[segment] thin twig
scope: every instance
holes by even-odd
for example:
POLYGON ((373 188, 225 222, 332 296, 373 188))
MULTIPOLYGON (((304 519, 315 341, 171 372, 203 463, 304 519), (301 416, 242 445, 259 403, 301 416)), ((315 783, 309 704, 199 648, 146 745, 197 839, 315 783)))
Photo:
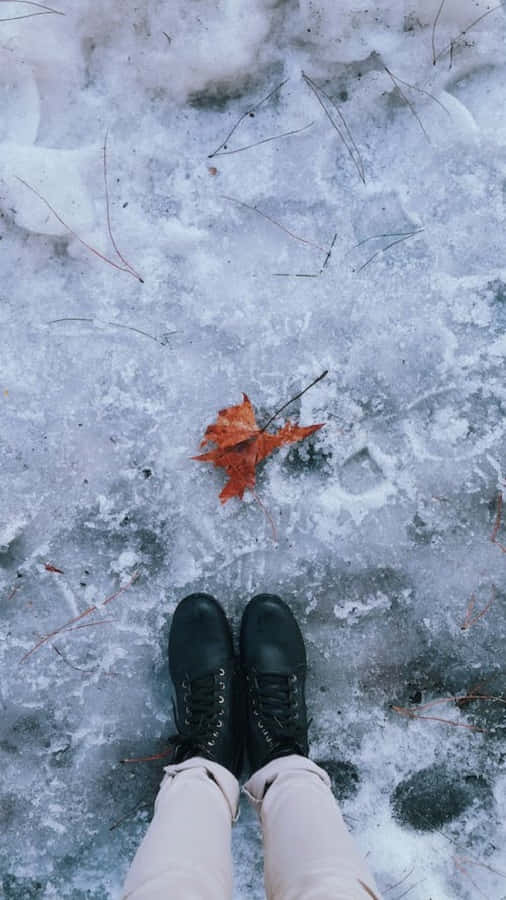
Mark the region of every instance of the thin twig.
POLYGON ((14 598, 15 595, 20 588, 22 586, 19 584, 15 584, 8 595, 6 599, 7 603, 14 598))
POLYGON ((107 156, 107 149, 108 133, 106 130, 103 149, 103 170, 106 208, 107 229, 113 247, 118 257, 127 269, 142 283, 145 283, 140 275, 126 259, 119 249, 112 231, 110 212, 110 203, 108 183, 107 156))
POLYGON ((116 619, 101 619, 93 622, 75 626, 63 629, 60 633, 64 634, 73 631, 81 629, 93 627, 113 623, 116 619))
POLYGON ((273 541, 276 543, 278 539, 277 532, 274 521, 271 515, 268 510, 258 496, 258 494, 253 489, 252 493, 255 500, 259 506, 262 510, 270 525, 271 525, 273 541))
POLYGON ((464 36, 481 21, 493 12, 503 8, 503 4, 498 4, 498 5, 488 10, 463 29, 444 49, 439 52, 436 58, 436 62, 445 54, 450 50, 451 58, 453 55, 454 46, 459 39, 464 36))
POLYGON ((217 152, 213 153, 213 157, 218 157, 231 155, 256 147, 266 143, 286 137, 298 134, 306 130, 314 125, 314 121, 305 126, 260 140, 256 142, 236 149, 217 152))
POLYGON ((411 875, 415 868, 414 863, 411 868, 407 870, 406 874, 402 876, 400 880, 384 889, 383 893, 386 893, 390 891, 395 889, 396 887, 400 887, 411 875))
POLYGON ((399 94, 406 104, 419 125, 424 135, 430 144, 430 138, 414 106, 401 89, 398 82, 395 77, 389 69, 385 66, 383 67, 391 79, 394 85, 398 89, 399 94))
POLYGON ((503 496, 502 492, 499 492, 497 498, 497 511, 496 518, 492 534, 490 538, 491 542, 495 544, 500 548, 502 552, 506 553, 506 547, 496 539, 501 526, 503 496))
POLYGON ((421 228, 406 235, 392 242, 385 247, 380 249, 375 253, 361 266, 356 270, 358 274, 366 267, 378 256, 392 248, 394 246, 424 231, 424 228, 421 228))
POLYGON ((98 670, 98 666, 93 669, 84 669, 74 665, 59 649, 56 645, 52 644, 52 648, 63 661, 71 668, 82 673, 87 674, 95 674, 98 670))
POLYGON ((226 149, 227 144, 231 137, 245 118, 252 115, 259 107, 265 103, 279 90, 286 84, 289 79, 285 79, 268 93, 267 96, 262 99, 240 116, 236 123, 229 132, 224 140, 215 151, 208 155, 208 158, 212 158, 218 154, 222 149, 226 149))
POLYGON ((493 867, 489 865, 476 860, 471 857, 456 857, 460 862, 469 863, 484 868, 493 873, 498 875, 503 878, 506 878, 506 873, 493 867))
POLYGON ((321 273, 313 273, 315 274, 307 273, 279 273, 271 273, 274 275, 272 276, 283 277, 310 278, 319 278, 321 273))
MULTIPOLYGON (((108 321, 104 323, 100 320, 89 317, 63 317, 55 320, 49 320, 47 324, 50 325, 65 322, 76 321, 80 321, 92 323, 96 322, 100 324, 105 324, 110 326, 133 331, 151 339, 162 346, 166 346, 167 342, 160 340, 155 336, 136 327, 124 325, 116 322, 110 322, 108 321)), ((178 332, 175 331, 166 333, 169 335, 175 334, 178 332)))
MULTIPOLYGON (((73 625, 92 613, 97 611, 99 608, 95 603, 81 613, 65 623, 50 633, 44 636, 20 659, 20 663, 22 663, 53 637, 65 630, 70 630, 69 626, 73 625)), ((100 604, 100 608, 106 605, 130 587, 139 576, 140 572, 136 572, 129 582, 123 586, 117 591, 100 604)))
POLYGON ((236 198, 231 197, 227 195, 221 195, 224 199, 238 204, 250 210, 255 212, 265 219, 269 221, 288 235, 294 239, 300 242, 313 247, 326 253, 325 248, 314 242, 296 235, 290 231, 284 226, 265 213, 261 211, 256 207, 248 204, 236 198))
POLYGON ((148 806, 149 801, 143 798, 137 805, 118 820, 111 826, 110 826, 109 830, 112 831, 129 818, 143 806, 148 806))
POLYGON ((432 47, 433 65, 436 65, 437 59, 436 55, 435 38, 437 24, 444 6, 446 0, 441 0, 441 2, 432 26, 432 47))
POLYGON ((133 271, 132 269, 122 266, 110 259, 85 241, 66 223, 49 202, 39 191, 19 176, 14 176, 38 197, 48 208, 67 231, 82 245, 92 253, 110 265, 119 270, 134 276, 137 280, 142 281, 133 271))
POLYGON ((4 18, 0 18, 0 22, 14 21, 34 17, 51 14, 62 15, 64 17, 65 13, 54 9, 43 4, 35 2, 32 0, 0 0, 0 2, 15 2, 19 3, 40 9, 42 11, 18 16, 4 18))
POLYGON ((464 865, 461 864, 458 857, 455 857, 455 865, 458 870, 468 879, 476 890, 477 890, 481 897, 485 898, 485 900, 488 900, 488 895, 484 894, 480 887, 476 883, 467 870, 464 865))
POLYGON ((366 184, 365 171, 362 156, 348 125, 339 107, 326 91, 315 83, 306 73, 302 72, 303 79, 313 92, 329 120, 341 139, 346 149, 356 168, 362 182, 366 184), (321 93, 336 111, 344 128, 344 133, 329 112, 320 95, 321 93))
POLYGON ((120 763, 125 764, 131 764, 161 759, 167 757, 172 751, 172 747, 169 747, 168 749, 158 754, 153 755, 145 757, 122 759, 121 758, 120 763))
POLYGON ((409 237, 416 232, 410 231, 408 232, 400 232, 382 233, 376 234, 362 240, 355 244, 352 249, 354 249, 372 240, 381 238, 386 237, 409 237))
POLYGON ((472 595, 468 605, 465 618, 463 622, 460 626, 461 630, 467 630, 484 616, 496 599, 496 590, 494 585, 492 585, 492 594, 491 598, 484 608, 477 614, 473 616, 472 614, 476 601, 474 594, 472 595))
POLYGON ((440 100, 431 93, 425 90, 403 80, 399 76, 395 75, 394 77, 396 81, 411 89, 416 91, 428 97, 433 100, 436 104, 440 106, 443 111, 451 118, 451 114, 449 110, 444 105, 440 100))
POLYGON ((289 405, 298 399, 304 394, 311 388, 320 381, 327 375, 329 370, 324 370, 324 372, 310 383, 309 385, 300 392, 285 403, 272 415, 260 430, 260 433, 264 432, 274 419, 289 405))

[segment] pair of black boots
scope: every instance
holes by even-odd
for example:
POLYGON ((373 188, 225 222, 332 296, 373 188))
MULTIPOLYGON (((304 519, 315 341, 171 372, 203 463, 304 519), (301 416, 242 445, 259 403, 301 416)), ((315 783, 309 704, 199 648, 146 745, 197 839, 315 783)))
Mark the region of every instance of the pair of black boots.
POLYGON ((240 637, 240 658, 235 657, 231 629, 221 605, 210 595, 198 593, 187 596, 179 604, 174 613, 169 637, 169 668, 175 691, 175 712, 178 734, 173 741, 173 762, 179 763, 193 756, 200 756, 221 764, 239 777, 245 747, 252 773, 273 759, 292 754, 307 756, 308 748, 305 697, 306 655, 302 634, 288 606, 278 596, 266 594, 256 596, 248 603, 242 618, 240 637))

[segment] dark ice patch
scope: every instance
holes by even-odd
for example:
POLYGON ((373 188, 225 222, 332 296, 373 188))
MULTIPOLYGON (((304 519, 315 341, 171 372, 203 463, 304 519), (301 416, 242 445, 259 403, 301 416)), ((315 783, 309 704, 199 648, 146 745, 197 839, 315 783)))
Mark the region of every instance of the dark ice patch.
POLYGON ((459 816, 467 809, 474 804, 481 807, 488 806, 492 801, 492 793, 486 780, 480 775, 453 772, 444 766, 434 765, 416 772, 400 783, 393 792, 391 802, 395 818, 403 825, 408 825, 418 830, 425 831, 436 830, 459 816))

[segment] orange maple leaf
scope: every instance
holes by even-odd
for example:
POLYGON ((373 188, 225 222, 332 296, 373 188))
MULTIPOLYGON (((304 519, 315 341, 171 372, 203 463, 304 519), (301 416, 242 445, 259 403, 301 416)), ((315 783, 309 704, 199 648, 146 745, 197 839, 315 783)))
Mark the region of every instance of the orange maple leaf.
POLYGON ((301 440, 323 427, 323 423, 304 427, 298 426, 288 421, 274 435, 258 428, 253 407, 247 395, 243 393, 243 403, 220 410, 216 422, 207 428, 201 447, 209 443, 217 444, 217 448, 192 458, 196 460, 212 462, 215 466, 224 468, 229 479, 219 496, 222 503, 235 496, 242 499, 245 489, 254 489, 256 477, 256 465, 278 447, 301 440))

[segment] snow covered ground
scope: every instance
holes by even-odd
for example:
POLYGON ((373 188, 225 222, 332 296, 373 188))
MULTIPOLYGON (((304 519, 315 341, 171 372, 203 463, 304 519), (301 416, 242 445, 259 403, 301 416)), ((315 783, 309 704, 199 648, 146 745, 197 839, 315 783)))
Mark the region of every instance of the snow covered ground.
MULTIPOLYGON (((506 525, 499 522, 499 495, 505 490, 506 218, 506 15, 492 0, 389 0, 375 5, 351 0, 285 0, 59 1, 54 14, 27 3, 2 0, 0 28, 1 487, 0 504, 1 814, 0 895, 8 900, 114 899, 150 816, 162 762, 121 765, 119 759, 160 753, 173 727, 165 653, 170 615, 182 595, 203 588, 220 598, 237 626, 247 598, 261 590, 280 592, 299 617, 308 643, 312 755, 331 769, 346 817, 389 900, 499 900, 506 897, 506 800, 504 688, 506 572, 506 525), (258 476, 258 496, 274 520, 278 539, 253 496, 219 507, 223 473, 190 459, 218 409, 250 396, 261 421, 328 367, 329 375, 286 412, 304 424, 327 423, 311 440, 270 457, 258 476), (97 604, 74 631, 59 632, 20 663, 38 640, 97 604), (103 148, 106 131, 111 228, 123 262, 108 237, 103 148), (436 702, 468 694, 500 699, 436 702), (86 248, 77 236, 116 263, 112 267, 86 248)), ((263 897, 260 842, 255 818, 246 805, 234 833, 238 899, 263 897)))

